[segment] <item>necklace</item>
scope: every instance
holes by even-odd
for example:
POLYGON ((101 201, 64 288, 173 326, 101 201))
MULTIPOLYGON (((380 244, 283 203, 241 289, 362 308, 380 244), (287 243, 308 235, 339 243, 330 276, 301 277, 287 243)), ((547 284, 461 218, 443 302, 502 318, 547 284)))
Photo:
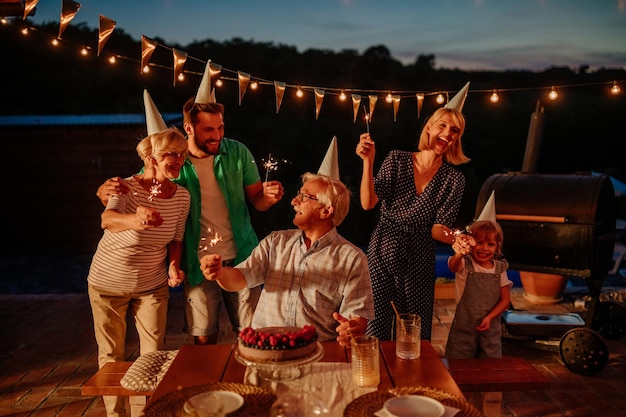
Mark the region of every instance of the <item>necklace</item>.
POLYGON ((414 163, 417 169, 418 173, 423 175, 426 176, 432 176, 433 173, 436 172, 441 165, 441 161, 434 162, 430 167, 426 167, 418 156, 419 154, 415 153, 417 154, 414 154, 414 163))

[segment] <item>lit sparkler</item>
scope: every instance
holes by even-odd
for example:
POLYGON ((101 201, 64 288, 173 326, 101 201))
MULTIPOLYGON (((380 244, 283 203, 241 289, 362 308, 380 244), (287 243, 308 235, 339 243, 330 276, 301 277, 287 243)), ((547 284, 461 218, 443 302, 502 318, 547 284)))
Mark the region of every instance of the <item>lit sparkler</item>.
POLYGON ((150 188, 149 192, 150 194, 148 197, 148 201, 153 201, 154 198, 158 196, 162 192, 161 189, 162 184, 158 182, 154 177, 152 180, 152 184, 153 184, 150 188))
POLYGON ((278 161, 274 160, 271 155, 271 152, 268 157, 268 160, 264 162, 263 166, 264 166, 266 171, 265 182, 267 182, 269 177, 269 172, 278 170, 278 161))
POLYGON ((455 238, 460 235, 465 234, 470 234, 472 233, 468 230, 454 229, 450 231, 452 232, 444 231, 444 235, 447 236, 454 236, 455 238))
MULTIPOLYGON (((213 235, 212 237, 205 238, 201 238, 201 243, 200 248, 199 246, 200 251, 208 251, 209 248, 211 248, 215 247, 218 243, 218 242, 223 241, 223 237, 218 235, 220 234, 216 231, 213 235), (202 244, 203 240, 207 244, 203 246, 202 244)), ((210 236, 212 233, 212 229, 210 226, 207 230, 207 236, 210 236)))

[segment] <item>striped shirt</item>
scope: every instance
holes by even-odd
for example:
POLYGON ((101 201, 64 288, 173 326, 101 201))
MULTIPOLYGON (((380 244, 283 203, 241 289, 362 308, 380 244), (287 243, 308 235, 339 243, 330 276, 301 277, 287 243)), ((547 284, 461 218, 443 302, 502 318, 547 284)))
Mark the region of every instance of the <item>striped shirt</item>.
POLYGON ((303 232, 297 229, 278 231, 273 232, 263 239, 247 259, 236 267, 245 277, 249 288, 264 284, 262 292, 253 318, 252 327, 257 328, 272 326, 288 326, 303 327, 306 323, 315 326, 321 341, 334 340, 337 335, 335 329, 338 325, 331 315, 335 311, 347 318, 358 316, 369 320, 374 317, 373 298, 366 256, 363 251, 338 234, 335 227, 307 249, 303 237, 303 232))
POLYGON ((105 229, 92 260, 87 282, 96 288, 121 293, 137 293, 153 290, 166 284, 168 278, 166 261, 168 244, 173 241, 182 241, 190 205, 190 193, 183 187, 178 185, 173 196, 166 199, 157 197, 149 201, 150 193, 143 188, 133 176, 126 179, 131 188, 132 192, 111 196, 106 208, 133 215, 140 205, 157 209, 164 221, 160 226, 141 230, 127 230, 119 232, 111 232, 105 229))

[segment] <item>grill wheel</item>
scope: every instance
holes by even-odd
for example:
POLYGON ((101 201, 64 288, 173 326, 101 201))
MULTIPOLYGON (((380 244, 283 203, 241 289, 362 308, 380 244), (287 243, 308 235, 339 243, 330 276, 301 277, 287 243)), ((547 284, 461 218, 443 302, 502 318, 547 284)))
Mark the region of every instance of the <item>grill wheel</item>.
POLYGON ((602 337, 596 331, 583 327, 570 330, 563 335, 560 342, 560 357, 566 367, 572 372, 583 375, 592 375, 600 371, 606 365, 609 356, 608 349, 602 337))

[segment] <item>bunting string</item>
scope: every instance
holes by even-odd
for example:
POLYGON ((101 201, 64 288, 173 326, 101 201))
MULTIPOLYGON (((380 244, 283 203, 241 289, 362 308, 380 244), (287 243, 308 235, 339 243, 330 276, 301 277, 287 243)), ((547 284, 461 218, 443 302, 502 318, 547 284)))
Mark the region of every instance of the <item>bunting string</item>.
MULTIPOLYGON (((205 65, 209 63, 216 69, 217 77, 216 86, 225 81, 239 83, 239 105, 241 105, 247 89, 259 86, 272 86, 276 95, 276 113, 278 113, 286 89, 296 90, 299 98, 306 92, 313 94, 315 99, 315 119, 319 117, 323 101, 327 95, 346 100, 351 97, 355 121, 360 108, 366 109, 360 105, 362 96, 369 99, 369 112, 364 115, 371 121, 377 100, 382 97, 384 101, 393 106, 395 123, 400 102, 409 99, 416 101, 418 119, 424 101, 433 97, 438 105, 445 105, 450 95, 454 95, 455 89, 432 91, 410 90, 383 90, 295 84, 289 84, 281 81, 265 79, 243 71, 224 68, 220 65, 194 57, 185 52, 153 40, 142 35, 141 45, 142 51, 140 59, 109 52, 108 62, 114 64, 119 59, 138 63, 141 73, 148 73, 152 67, 173 71, 173 82, 175 87, 189 75, 202 77, 203 73, 183 68, 188 61, 194 61, 205 65), (171 65, 151 61, 152 55, 158 47, 167 50, 173 58, 171 65)), ((620 96, 625 79, 610 81, 535 87, 474 89, 468 91, 473 94, 487 94, 491 103, 498 104, 501 93, 525 91, 541 91, 548 100, 555 101, 558 97, 558 91, 564 89, 593 86, 607 86, 610 94, 614 96, 620 96)), ((59 32, 57 37, 52 38, 52 43, 70 42, 60 37, 79 10, 81 5, 71 0, 63 0, 59 32)), ((97 51, 99 56, 115 28, 116 22, 100 14, 100 22, 97 51)), ((21 23, 16 25, 25 36, 32 32, 38 32, 38 27, 28 24, 26 11, 21 23)), ((20 20, 1 17, 0 24, 7 25, 18 22, 20 20)), ((81 55, 88 55, 93 48, 89 46, 82 46, 81 55)), ((32 1, 26 4, 32 8, 32 1)))

